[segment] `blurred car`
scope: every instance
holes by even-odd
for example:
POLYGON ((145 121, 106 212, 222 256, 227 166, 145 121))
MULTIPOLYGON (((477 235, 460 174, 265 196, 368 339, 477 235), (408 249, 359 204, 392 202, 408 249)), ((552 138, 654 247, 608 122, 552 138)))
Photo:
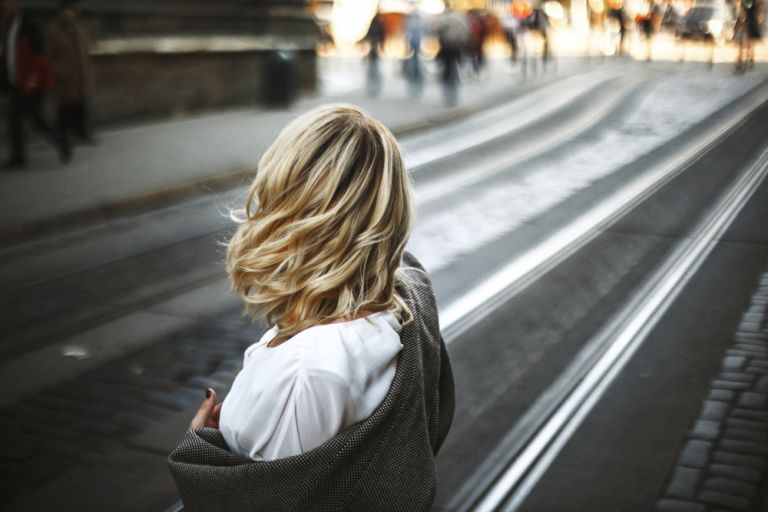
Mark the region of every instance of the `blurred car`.
POLYGON ((711 39, 720 44, 733 40, 736 17, 732 3, 709 3, 707 4, 696 4, 678 21, 675 31, 677 37, 683 39, 711 39))

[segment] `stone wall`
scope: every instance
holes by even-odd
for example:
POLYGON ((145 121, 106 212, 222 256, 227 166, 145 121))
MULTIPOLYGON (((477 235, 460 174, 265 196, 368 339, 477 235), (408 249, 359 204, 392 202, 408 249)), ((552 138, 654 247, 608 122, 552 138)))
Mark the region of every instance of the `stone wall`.
MULTIPOLYGON (((159 118, 231 106, 264 103, 265 81, 272 79, 267 64, 272 50, 249 50, 245 51, 218 52, 200 51, 177 53, 127 53, 98 55, 94 57, 95 87, 92 102, 92 115, 95 122, 104 123, 142 118, 159 118)), ((315 89, 316 78, 314 49, 294 51, 297 92, 309 93, 315 89)))

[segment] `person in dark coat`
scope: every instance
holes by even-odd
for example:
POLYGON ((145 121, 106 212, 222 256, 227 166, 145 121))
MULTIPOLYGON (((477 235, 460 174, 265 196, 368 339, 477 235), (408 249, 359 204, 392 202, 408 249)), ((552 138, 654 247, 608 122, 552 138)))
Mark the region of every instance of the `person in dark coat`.
POLYGON ((437 58, 441 65, 441 77, 443 85, 444 103, 449 106, 455 105, 458 101, 458 91, 460 82, 459 67, 462 57, 469 40, 469 26, 465 16, 448 7, 441 16, 437 29, 440 48, 437 58))
POLYGON ((56 96, 58 104, 58 123, 61 134, 68 138, 71 133, 75 134, 83 143, 93 143, 88 116, 88 106, 92 88, 92 76, 90 52, 90 40, 78 18, 77 3, 73 0, 64 0, 59 6, 56 19, 49 25, 46 36, 47 46, 54 69, 56 81, 56 96))
POLYGON ((61 161, 65 163, 71 159, 71 151, 67 141, 58 134, 46 121, 42 113, 43 99, 54 89, 54 78, 49 59, 45 54, 42 36, 35 23, 24 15, 22 2, 18 0, 2 0, 2 17, 0 23, 0 86, 7 97, 8 106, 7 111, 8 132, 11 144, 9 161, 5 165, 5 169, 20 169, 26 167, 24 122, 28 117, 44 137, 56 147, 61 161))
POLYGON ((371 21, 369 27, 365 36, 361 42, 367 42, 369 45, 369 50, 367 58, 368 64, 366 82, 367 92, 369 96, 376 96, 381 93, 382 84, 382 80, 380 68, 380 51, 386 37, 386 29, 381 14, 377 12, 371 21))

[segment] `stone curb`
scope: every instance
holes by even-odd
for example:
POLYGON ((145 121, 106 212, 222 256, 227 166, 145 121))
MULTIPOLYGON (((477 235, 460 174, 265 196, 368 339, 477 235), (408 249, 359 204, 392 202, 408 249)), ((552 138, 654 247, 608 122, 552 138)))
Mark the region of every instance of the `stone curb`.
POLYGON ((760 510, 761 503, 765 498, 765 484, 768 477, 768 271, 761 276, 749 309, 744 314, 734 338, 734 344, 724 355, 720 372, 711 382, 709 394, 703 402, 699 417, 695 419, 661 498, 656 505, 655 512, 706 512, 723 510, 746 511, 760 510))

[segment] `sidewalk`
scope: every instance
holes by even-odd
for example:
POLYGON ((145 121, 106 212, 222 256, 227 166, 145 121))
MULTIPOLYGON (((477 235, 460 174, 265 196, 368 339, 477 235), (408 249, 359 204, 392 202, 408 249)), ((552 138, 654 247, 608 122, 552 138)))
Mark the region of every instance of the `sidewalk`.
POLYGON ((469 79, 463 85, 458 107, 443 106, 435 65, 429 62, 423 97, 418 102, 407 98, 406 85, 399 72, 400 61, 383 61, 384 89, 380 97, 370 98, 364 94, 364 61, 321 58, 318 65, 322 83, 317 96, 301 99, 289 109, 276 110, 248 107, 156 122, 97 133, 98 146, 77 148, 72 162, 65 166, 58 162, 54 150, 41 142, 30 144, 28 151, 29 166, 25 171, 0 172, 0 245, 57 228, 102 220, 111 216, 155 207, 171 201, 247 183, 261 155, 288 121, 304 111, 327 102, 346 102, 361 106, 399 135, 462 117, 515 96, 539 83, 578 70, 581 59, 561 59, 545 73, 530 74, 524 82, 519 67, 514 70, 507 60, 491 61, 485 77, 469 79))

